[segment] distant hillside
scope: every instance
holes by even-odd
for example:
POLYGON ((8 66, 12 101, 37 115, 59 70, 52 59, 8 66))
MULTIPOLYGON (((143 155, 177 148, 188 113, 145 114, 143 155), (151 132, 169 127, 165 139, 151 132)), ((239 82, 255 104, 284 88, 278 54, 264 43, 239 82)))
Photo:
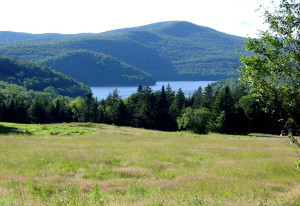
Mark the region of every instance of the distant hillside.
POLYGON ((52 100, 56 98, 61 98, 68 99, 68 97, 60 95, 50 90, 46 91, 39 91, 29 90, 27 89, 23 86, 2 81, 0 81, 0 93, 5 96, 3 97, 14 99, 14 98, 31 100, 33 99, 37 99, 41 98, 48 99, 52 100))
POLYGON ((42 62, 42 64, 55 68, 59 71, 81 82, 90 86, 97 85, 97 86, 116 85, 137 85, 141 84, 148 85, 155 85, 155 80, 151 76, 143 71, 138 69, 119 60, 111 56, 100 53, 93 52, 85 50, 78 50, 76 51, 72 51, 65 53, 59 55, 48 59, 42 62))
MULTIPOLYGON (((0 55, 9 56, 15 58, 53 66, 53 68, 62 71, 54 65, 51 65, 48 59, 52 58, 56 59, 59 55, 78 50, 86 50, 91 52, 102 53, 112 56, 149 74, 156 80, 217 80, 236 76, 237 72, 232 67, 240 65, 239 57, 235 50, 244 51, 243 46, 244 38, 230 35, 205 27, 196 25, 188 22, 175 21, 173 22, 163 22, 139 27, 116 30, 97 35, 89 35, 77 37, 73 37, 56 40, 33 42, 4 44, 0 45, 0 55)), ((109 79, 114 79, 112 74, 109 79)), ((92 58, 88 58, 92 63, 92 58)), ((103 83, 99 81, 99 86, 103 83)))
POLYGON ((61 34, 53 33, 37 34, 33 34, 21 32, 2 31, 0 31, 0 44, 3 43, 19 42, 32 41, 42 41, 60 39, 70 37, 80 36, 87 35, 93 35, 91 34, 61 34))
POLYGON ((24 62, 25 61, 17 61, 10 58, 4 57, 0 57, 0 80, 6 82, 13 84, 19 85, 29 90, 50 92, 65 96, 75 97, 80 96, 84 96, 88 92, 91 90, 86 86, 63 74, 55 71, 49 68, 44 66, 40 66, 36 64, 24 62))

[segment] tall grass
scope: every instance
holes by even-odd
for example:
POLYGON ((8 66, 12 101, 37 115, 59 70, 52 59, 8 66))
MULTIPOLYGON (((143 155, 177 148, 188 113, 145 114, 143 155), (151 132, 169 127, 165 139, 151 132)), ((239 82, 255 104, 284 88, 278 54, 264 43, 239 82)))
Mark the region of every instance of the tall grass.
POLYGON ((212 134, 199 136, 186 132, 163 132, 131 128, 94 124, 77 124, 25 125, 2 123, 4 127, 14 128, 0 136, 0 205, 261 205, 293 205, 300 202, 300 172, 295 169, 293 164, 299 157, 293 146, 288 144, 287 139, 281 137, 239 136, 212 134))

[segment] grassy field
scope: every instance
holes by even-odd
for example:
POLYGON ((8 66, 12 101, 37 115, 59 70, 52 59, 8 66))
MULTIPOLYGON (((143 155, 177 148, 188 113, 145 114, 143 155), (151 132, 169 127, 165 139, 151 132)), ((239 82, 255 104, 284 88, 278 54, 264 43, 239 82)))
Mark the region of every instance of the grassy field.
POLYGON ((156 206, 163 205, 300 205, 300 172, 295 169, 294 162, 300 158, 294 146, 289 144, 287 138, 264 135, 237 136, 216 134, 202 135, 197 135, 187 132, 162 132, 140 129, 85 123, 41 125, 27 125, 8 123, 0 123, 0 190, 0 206, 5 205, 150 205, 156 206))

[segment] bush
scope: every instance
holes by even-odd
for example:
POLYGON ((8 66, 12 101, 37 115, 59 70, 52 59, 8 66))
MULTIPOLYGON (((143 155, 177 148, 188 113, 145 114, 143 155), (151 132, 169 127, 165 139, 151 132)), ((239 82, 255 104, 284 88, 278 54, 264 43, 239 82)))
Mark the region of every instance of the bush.
POLYGON ((186 129, 195 133, 200 134, 207 134, 209 131, 209 126, 211 115, 210 111, 206 108, 195 109, 187 108, 183 114, 182 116, 177 119, 178 128, 181 129, 181 128, 186 129))

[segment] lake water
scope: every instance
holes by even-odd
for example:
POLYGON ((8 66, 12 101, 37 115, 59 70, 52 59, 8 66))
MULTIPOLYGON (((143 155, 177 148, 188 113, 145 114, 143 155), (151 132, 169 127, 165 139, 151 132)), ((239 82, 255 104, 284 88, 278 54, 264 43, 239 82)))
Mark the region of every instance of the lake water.
MULTIPOLYGON (((172 90, 177 92, 180 87, 184 93, 187 97, 190 95, 197 89, 201 86, 203 89, 209 84, 213 82, 214 81, 163 81, 161 82, 156 82, 156 85, 152 86, 149 87, 151 87, 153 91, 161 90, 162 85, 166 86, 165 87, 165 89, 169 83, 172 89, 172 90)), ((138 86, 122 87, 118 87, 114 86, 116 87, 91 87, 91 91, 92 91, 94 97, 95 97, 99 100, 106 99, 109 93, 112 93, 115 88, 119 91, 119 94, 123 99, 128 97, 132 94, 137 92, 137 90, 138 86)))

